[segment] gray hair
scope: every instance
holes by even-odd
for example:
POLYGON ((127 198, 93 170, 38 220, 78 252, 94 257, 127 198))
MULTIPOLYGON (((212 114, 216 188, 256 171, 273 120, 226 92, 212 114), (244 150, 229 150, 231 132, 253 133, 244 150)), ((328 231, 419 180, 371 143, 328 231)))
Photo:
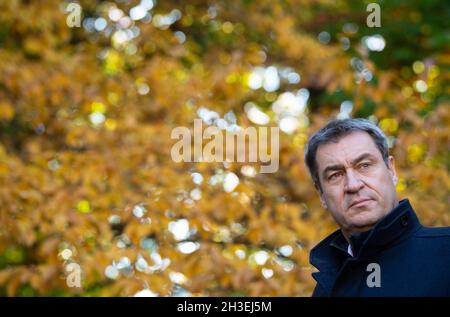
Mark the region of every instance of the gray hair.
POLYGON ((362 131, 368 133, 375 143, 381 154, 386 165, 388 166, 388 162, 389 154, 387 138, 381 129, 372 122, 366 119, 358 118, 350 118, 348 119, 335 119, 329 122, 309 139, 305 149, 305 161, 315 185, 321 190, 321 186, 317 169, 316 154, 320 145, 331 142, 336 142, 341 138, 353 132, 362 131))

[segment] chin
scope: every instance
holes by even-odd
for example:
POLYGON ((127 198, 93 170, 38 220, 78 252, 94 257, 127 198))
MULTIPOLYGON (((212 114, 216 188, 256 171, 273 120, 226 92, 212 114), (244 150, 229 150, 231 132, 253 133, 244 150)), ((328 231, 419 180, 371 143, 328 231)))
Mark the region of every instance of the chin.
POLYGON ((349 230, 352 232, 365 232, 370 230, 376 225, 374 224, 368 224, 364 225, 355 225, 349 230))
POLYGON ((377 215, 372 214, 366 215, 358 214, 351 218, 354 218, 349 221, 349 222, 354 229, 361 229, 361 231, 365 231, 370 229, 374 226, 375 226, 378 221, 382 218, 377 215))

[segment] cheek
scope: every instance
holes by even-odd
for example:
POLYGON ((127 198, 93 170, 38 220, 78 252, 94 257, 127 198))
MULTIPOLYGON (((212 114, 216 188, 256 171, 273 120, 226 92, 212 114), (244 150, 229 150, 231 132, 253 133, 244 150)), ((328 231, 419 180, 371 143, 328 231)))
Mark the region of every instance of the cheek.
POLYGON ((342 213, 342 211, 343 205, 345 201, 344 192, 343 190, 337 187, 332 187, 334 188, 327 188, 327 189, 322 196, 322 197, 325 201, 327 203, 328 209, 332 210, 334 214, 335 213, 342 213))
POLYGON ((388 196, 389 196, 391 192, 395 190, 395 185, 393 182, 391 174, 387 171, 382 171, 384 172, 366 178, 364 182, 366 186, 376 194, 378 198, 382 200, 388 196))

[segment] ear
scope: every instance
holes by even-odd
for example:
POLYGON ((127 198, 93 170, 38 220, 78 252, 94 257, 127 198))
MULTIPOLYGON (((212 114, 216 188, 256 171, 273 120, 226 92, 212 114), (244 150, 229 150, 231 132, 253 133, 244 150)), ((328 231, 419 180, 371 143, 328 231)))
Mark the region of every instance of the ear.
POLYGON ((322 194, 320 191, 319 195, 321 203, 324 209, 328 209, 326 202, 322 196, 322 194))
POLYGON ((314 181, 314 185, 319 195, 320 200, 323 207, 323 208, 327 209, 327 205, 325 201, 322 196, 323 194, 321 187, 315 182, 314 181))
POLYGON ((395 167, 395 160, 393 156, 389 156, 388 161, 388 168, 391 175, 392 180, 395 186, 398 182, 398 179, 395 167))

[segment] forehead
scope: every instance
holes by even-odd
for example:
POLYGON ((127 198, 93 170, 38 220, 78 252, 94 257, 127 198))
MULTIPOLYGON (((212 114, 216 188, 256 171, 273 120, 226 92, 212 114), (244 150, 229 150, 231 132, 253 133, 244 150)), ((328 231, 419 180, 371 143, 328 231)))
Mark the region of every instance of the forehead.
POLYGON ((344 136, 335 141, 330 142, 320 145, 316 154, 316 159, 319 170, 324 168, 330 164, 344 164, 348 163, 363 153, 368 153, 378 158, 381 158, 381 154, 374 141, 368 133, 361 131, 357 131, 344 136))

